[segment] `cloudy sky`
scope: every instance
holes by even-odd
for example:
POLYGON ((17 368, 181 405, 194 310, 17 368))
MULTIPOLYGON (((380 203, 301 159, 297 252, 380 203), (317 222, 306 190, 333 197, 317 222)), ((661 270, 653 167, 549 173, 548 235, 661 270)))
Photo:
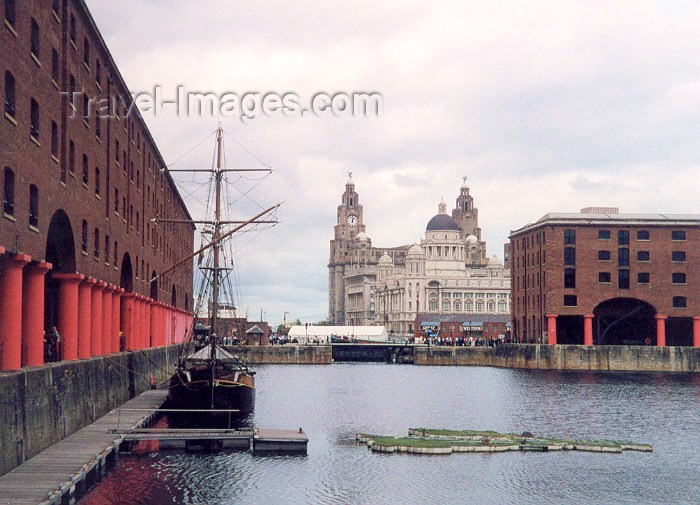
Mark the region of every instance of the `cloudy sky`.
MULTIPOLYGON (((259 206, 284 201, 278 226, 259 235, 238 253, 240 305, 277 323, 285 312, 310 322, 327 316, 327 263, 335 216, 348 171, 352 172, 364 208, 365 224, 375 246, 391 246, 418 241, 443 195, 451 209, 463 175, 467 175, 490 254, 501 254, 509 232, 552 211, 575 211, 585 206, 617 206, 628 212, 700 213, 700 5, 696 2, 592 1, 578 2, 446 2, 308 1, 294 5, 286 1, 206 1, 86 0, 131 91, 145 91, 159 85, 172 96, 177 85, 201 92, 294 92, 307 101, 317 92, 378 91, 384 98, 383 117, 263 117, 249 125, 231 117, 222 122, 227 133, 276 170, 262 182, 238 181, 250 198, 239 198, 232 214, 249 217, 259 206)), ((144 116, 167 163, 175 162, 216 128, 217 118, 178 118, 167 112, 158 117, 144 116)), ((181 164, 210 166, 213 146, 211 139, 182 159, 181 164)), ((252 158, 228 139, 228 166, 249 163, 252 158)), ((187 199, 196 215, 204 198, 196 193, 187 199)), ((238 239, 239 248, 247 242, 251 234, 238 239)))

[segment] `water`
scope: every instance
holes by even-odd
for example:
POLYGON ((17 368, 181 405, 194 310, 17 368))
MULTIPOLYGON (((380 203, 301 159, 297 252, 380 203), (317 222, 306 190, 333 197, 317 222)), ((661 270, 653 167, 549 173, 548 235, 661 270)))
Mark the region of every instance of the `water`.
POLYGON ((262 427, 295 429, 302 426, 310 438, 308 456, 255 456, 248 453, 191 454, 175 452, 125 457, 79 505, 111 503, 128 504, 404 504, 651 504, 700 503, 700 375, 687 375, 535 371, 474 367, 427 367, 374 364, 335 364, 327 366, 257 366, 257 401, 254 422, 262 427), (446 456, 386 455, 373 453, 353 441, 357 432, 405 435, 409 427, 432 427, 484 429, 512 432, 530 431, 537 435, 633 440, 653 444, 654 453, 601 454, 581 452, 474 454, 455 454, 446 456))

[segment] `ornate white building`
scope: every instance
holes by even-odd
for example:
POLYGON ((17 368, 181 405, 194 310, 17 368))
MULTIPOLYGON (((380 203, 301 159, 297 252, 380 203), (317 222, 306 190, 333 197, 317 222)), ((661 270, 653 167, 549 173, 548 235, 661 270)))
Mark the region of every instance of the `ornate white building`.
POLYGON ((507 316, 510 312, 510 274, 495 256, 487 260, 485 255, 486 245, 481 239, 481 230, 478 226, 478 211, 474 206, 466 183, 462 186, 452 216, 446 214, 446 204, 440 203, 438 213, 428 222, 423 240, 418 244, 393 248, 373 248, 362 219, 362 209, 352 179, 347 182, 342 204, 338 208, 338 222, 335 228, 335 239, 331 241, 331 255, 329 265, 329 318, 336 324, 385 325, 388 332, 399 335, 413 334, 414 322, 419 313, 451 314, 500 315, 507 316))

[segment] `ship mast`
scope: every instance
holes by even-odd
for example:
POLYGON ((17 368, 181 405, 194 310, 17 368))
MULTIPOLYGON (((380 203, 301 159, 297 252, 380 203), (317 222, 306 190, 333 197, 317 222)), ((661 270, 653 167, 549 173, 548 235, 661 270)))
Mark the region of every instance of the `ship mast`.
POLYGON ((216 134, 217 146, 216 163, 216 167, 214 171, 215 183, 215 213, 213 227, 213 271, 212 294, 212 303, 210 319, 212 374, 214 366, 213 362, 216 356, 218 310, 219 302, 218 298, 219 294, 219 290, 220 272, 219 268, 221 241, 221 189, 222 169, 221 165, 222 147, 222 129, 219 124, 216 134))
POLYGON ((211 348, 210 359, 212 366, 212 375, 214 370, 214 361, 216 357, 216 347, 218 343, 217 327, 218 321, 219 297, 221 282, 220 271, 230 269, 221 265, 221 243, 234 233, 250 224, 277 224, 276 219, 260 220, 260 218, 278 208, 280 204, 275 205, 244 221, 229 221, 220 219, 222 210, 221 204, 223 175, 227 172, 271 172, 270 167, 260 168, 251 167, 227 169, 222 167, 223 145, 223 129, 219 123, 216 133, 216 162, 213 169, 162 169, 163 172, 211 172, 214 178, 215 188, 214 217, 213 221, 199 220, 164 219, 160 217, 152 219, 153 224, 163 223, 184 224, 204 224, 212 227, 212 237, 208 244, 182 259, 163 271, 152 280, 155 280, 183 265, 207 249, 211 248, 213 252, 213 267, 200 267, 201 270, 212 270, 212 292, 210 313, 209 317, 211 348), (224 226, 237 225, 233 228, 222 233, 224 226))

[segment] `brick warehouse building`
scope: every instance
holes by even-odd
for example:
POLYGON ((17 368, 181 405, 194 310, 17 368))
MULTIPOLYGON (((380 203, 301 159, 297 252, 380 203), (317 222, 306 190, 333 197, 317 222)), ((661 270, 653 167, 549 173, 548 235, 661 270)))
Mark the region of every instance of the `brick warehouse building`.
POLYGON ((514 337, 523 341, 540 343, 597 344, 700 345, 700 215, 620 214, 616 208, 587 208, 578 213, 552 213, 511 233, 512 311, 514 337))
POLYGON ((127 115, 124 103, 118 100, 110 118, 90 112, 87 97, 130 97, 129 91, 83 0, 4 0, 0 13, 0 75, 4 104, 0 125, 0 175, 3 207, 0 219, 0 369, 12 369, 44 363, 43 331, 56 325, 61 336, 60 358, 73 359, 120 351, 120 331, 128 350, 180 341, 191 322, 192 264, 152 282, 148 280, 193 250, 194 228, 188 225, 152 225, 155 216, 189 220, 189 214, 170 176, 160 170, 165 164, 139 112, 127 115), (86 91, 72 100, 60 90, 86 91))

